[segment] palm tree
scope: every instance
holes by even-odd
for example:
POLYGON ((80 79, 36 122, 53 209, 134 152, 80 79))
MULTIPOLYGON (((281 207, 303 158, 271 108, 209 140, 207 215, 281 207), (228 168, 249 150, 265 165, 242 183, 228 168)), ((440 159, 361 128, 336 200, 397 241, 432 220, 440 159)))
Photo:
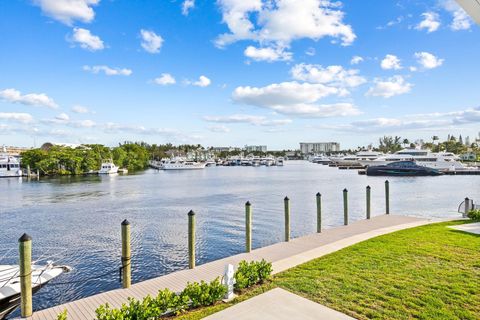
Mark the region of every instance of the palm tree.
POLYGON ((408 139, 404 139, 403 142, 404 147, 408 145, 409 144, 409 140, 408 139))

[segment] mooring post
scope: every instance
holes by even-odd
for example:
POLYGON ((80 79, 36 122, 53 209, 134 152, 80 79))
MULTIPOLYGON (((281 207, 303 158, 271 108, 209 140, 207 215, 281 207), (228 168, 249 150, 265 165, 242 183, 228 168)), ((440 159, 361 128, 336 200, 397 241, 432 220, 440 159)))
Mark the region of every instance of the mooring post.
POLYGON ((31 262, 32 242, 32 238, 28 234, 24 233, 19 239, 19 263, 20 271, 19 275, 20 279, 21 301, 21 316, 25 318, 32 316, 32 277, 31 262))
POLYGON ((188 213, 188 240, 189 262, 189 268, 191 269, 195 268, 195 213, 191 209, 188 213))
POLYGON ((371 215, 371 201, 370 203, 371 197, 371 188, 372 187, 368 186, 366 188, 366 219, 370 219, 371 215))
POLYGON ((463 219, 464 218, 468 217, 468 212, 471 210, 470 205, 470 200, 467 196, 465 199, 465 211, 463 215, 463 219))
POLYGON ((131 285, 131 262, 130 231, 130 225, 129 221, 125 219, 121 224, 122 251, 122 255, 121 259, 122 265, 122 288, 129 288, 131 285))
POLYGON ((252 212, 251 205, 249 201, 247 201, 245 205, 246 223, 246 251, 247 253, 251 251, 252 243, 251 230, 252 232, 252 212))
POLYGON ((31 170, 30 165, 27 165, 27 177, 30 178, 31 176, 31 170))
POLYGON ((290 201, 288 197, 287 196, 284 198, 284 202, 285 220, 285 240, 286 242, 290 241, 290 201))
POLYGON ((388 214, 390 213, 389 196, 389 182, 387 179, 385 182, 385 193, 386 209, 386 214, 388 214))
POLYGON ((343 197, 344 215, 344 225, 348 225, 348 190, 345 188, 343 191, 343 197))
POLYGON ((322 212, 321 203, 321 195, 319 192, 316 194, 316 198, 317 216, 317 233, 321 233, 322 225, 321 216, 322 212))

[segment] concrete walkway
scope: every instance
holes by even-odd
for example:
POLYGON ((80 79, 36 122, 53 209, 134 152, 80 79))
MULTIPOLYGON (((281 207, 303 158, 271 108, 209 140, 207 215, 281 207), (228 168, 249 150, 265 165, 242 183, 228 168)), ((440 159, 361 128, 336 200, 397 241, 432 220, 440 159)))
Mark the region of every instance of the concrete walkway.
POLYGON ((280 288, 276 288, 267 292, 240 303, 210 316, 206 317, 205 320, 222 320, 226 319, 247 320, 255 320, 259 319, 266 320, 290 320, 294 319, 311 320, 351 320, 355 319, 344 314, 289 292, 280 288))
MULTIPOLYGON (((377 236, 409 228, 427 224, 434 221, 404 216, 388 215, 381 215, 368 220, 357 221, 349 225, 326 230, 319 234, 314 234, 254 250, 250 253, 245 253, 226 258, 201 265, 191 270, 183 270, 135 284, 130 289, 118 289, 95 295, 40 311, 35 312, 30 319, 35 320, 41 320, 56 319, 57 315, 67 308, 69 320, 91 320, 95 318, 95 310, 98 306, 107 302, 113 307, 118 307, 130 297, 141 299, 148 295, 156 296, 159 289, 168 288, 177 292, 183 290, 187 283, 201 280, 210 281, 222 275, 226 263, 236 265, 242 260, 259 260, 263 259, 272 262, 274 273, 279 272, 357 243, 377 236)), ((131 261, 134 269, 136 261, 131 261)))
POLYGON ((475 234, 480 235, 480 223, 470 223, 468 224, 458 225, 454 226, 450 226, 449 228, 457 230, 475 234))

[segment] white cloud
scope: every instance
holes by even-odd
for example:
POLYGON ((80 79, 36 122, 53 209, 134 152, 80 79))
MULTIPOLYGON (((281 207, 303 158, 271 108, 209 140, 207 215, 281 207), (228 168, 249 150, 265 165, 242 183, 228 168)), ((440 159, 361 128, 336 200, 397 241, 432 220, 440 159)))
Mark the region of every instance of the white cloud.
POLYGON ((92 73, 97 74, 101 72, 108 76, 119 75, 128 76, 132 74, 132 70, 131 69, 123 68, 111 68, 105 65, 101 65, 91 66, 86 65, 82 67, 84 71, 88 71, 92 73))
POLYGON ((424 12, 426 13, 422 13, 423 20, 415 27, 415 29, 420 30, 426 29, 428 33, 432 32, 437 31, 441 24, 439 19, 439 15, 437 13, 433 12, 424 12))
POLYGON ((233 114, 235 115, 223 116, 204 116, 203 119, 208 122, 223 123, 244 123, 253 125, 258 126, 266 126, 270 127, 287 125, 293 121, 290 119, 276 119, 270 120, 263 116, 258 116, 242 114, 233 114))
POLYGON ((399 58, 396 56, 391 54, 387 54, 383 60, 381 62, 381 68, 385 70, 392 70, 390 69, 397 70, 402 69, 401 63, 399 58))
POLYGON ((354 69, 345 69, 341 66, 337 65, 329 66, 325 68, 320 65, 305 64, 303 63, 294 66, 290 71, 294 79, 313 83, 327 84, 334 87, 356 87, 366 82, 365 78, 359 75, 359 71, 354 69))
POLYGON ((472 27, 473 23, 472 19, 470 17, 455 1, 451 0, 441 0, 440 5, 454 17, 450 25, 450 29, 454 31, 468 30, 472 27))
POLYGON ((67 122, 71 119, 70 118, 66 113, 62 113, 58 115, 54 118, 60 121, 64 121, 67 122))
POLYGON ((206 87, 210 85, 211 84, 211 80, 207 77, 203 75, 201 75, 198 80, 192 83, 191 84, 195 86, 202 87, 206 87))
POLYGON ((207 129, 213 132, 222 133, 227 133, 231 131, 229 128, 223 125, 214 125, 212 126, 208 126, 207 129))
POLYGON ((141 29, 140 33, 141 35, 142 40, 141 45, 143 49, 150 53, 158 53, 164 41, 162 37, 161 36, 156 34, 154 31, 141 29))
POLYGON ((189 14, 190 10, 192 10, 195 6, 195 0, 184 0, 182 4, 182 14, 186 16, 189 14))
POLYGON ((154 79, 154 83, 158 84, 159 85, 171 85, 176 83, 176 81, 174 77, 171 74, 167 73, 162 73, 161 76, 154 79))
POLYGON ((398 95, 404 94, 410 92, 413 85, 409 83, 401 76, 397 75, 389 78, 385 80, 379 79, 378 78, 374 80, 374 86, 370 88, 366 94, 368 96, 378 96, 388 98, 398 95))
POLYGON ((93 21, 95 14, 92 6, 97 5, 101 0, 34 0, 33 3, 39 6, 44 14, 57 20, 65 24, 70 25, 77 20, 86 23, 93 21))
POLYGON ((441 59, 430 53, 426 52, 418 52, 416 53, 415 54, 415 58, 416 56, 418 62, 423 68, 427 69, 431 69, 436 68, 442 65, 445 59, 441 59))
POLYGON ((242 40, 249 40, 257 42, 263 47, 282 48, 289 48, 291 42, 298 39, 308 38, 316 41, 325 37, 331 37, 341 40, 342 45, 350 45, 357 38, 350 25, 343 23, 344 12, 340 10, 341 3, 328 0, 303 0, 300 6, 296 0, 218 0, 223 22, 227 25, 229 32, 218 36, 215 42, 218 47, 224 47, 234 42, 242 40))
POLYGON ((307 55, 309 56, 313 56, 317 53, 316 52, 315 48, 311 47, 309 48, 305 51, 306 56, 307 55))
POLYGON ((360 56, 356 56, 352 57, 352 58, 350 62, 350 64, 355 65, 360 63, 364 61, 364 58, 360 56))
POLYGON ((253 46, 249 46, 244 50, 244 55, 256 61, 265 61, 269 62, 278 61, 287 61, 292 59, 292 53, 287 51, 283 48, 277 47, 278 48, 269 47, 257 48, 253 46))
POLYGON ((81 48, 91 51, 103 50, 105 48, 104 43, 98 36, 92 34, 89 30, 77 27, 73 29, 73 34, 70 40, 75 43, 79 44, 81 48))
POLYGON ((360 114, 360 111, 353 105, 349 103, 325 104, 316 104, 320 99, 332 95, 342 95, 344 90, 318 83, 314 84, 308 83, 299 83, 294 81, 292 82, 285 82, 277 84, 272 84, 265 87, 237 87, 233 92, 232 97, 234 101, 241 103, 269 109, 282 114, 291 115, 302 117, 325 117, 355 115, 360 114))
POLYGON ((5 89, 0 92, 0 99, 10 102, 14 103, 18 103, 26 105, 40 106, 54 109, 59 107, 54 100, 43 93, 37 94, 38 93, 33 93, 22 95, 20 91, 12 88, 5 89))
POLYGON ((30 114, 26 113, 3 112, 0 112, 0 119, 2 120, 6 120, 18 122, 23 123, 29 123, 33 121, 33 117, 30 114))
POLYGON ((79 121, 73 121, 68 124, 72 126, 74 127, 81 128, 91 128, 96 126, 96 123, 92 120, 81 120, 79 121))
POLYGON ((76 105, 72 107, 72 112, 82 114, 88 113, 90 112, 88 108, 80 105, 76 105))

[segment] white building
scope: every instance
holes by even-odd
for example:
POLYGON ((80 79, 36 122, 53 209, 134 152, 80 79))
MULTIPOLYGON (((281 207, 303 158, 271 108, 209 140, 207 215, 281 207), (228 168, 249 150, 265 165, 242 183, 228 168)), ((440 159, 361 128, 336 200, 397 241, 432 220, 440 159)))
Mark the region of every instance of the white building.
POLYGON ((252 145, 250 146, 246 145, 244 149, 247 153, 252 152, 267 152, 267 146, 265 145, 252 145))
POLYGON ((319 153, 333 152, 337 152, 340 151, 340 144, 336 142, 319 142, 315 143, 300 143, 300 150, 302 154, 319 153))

